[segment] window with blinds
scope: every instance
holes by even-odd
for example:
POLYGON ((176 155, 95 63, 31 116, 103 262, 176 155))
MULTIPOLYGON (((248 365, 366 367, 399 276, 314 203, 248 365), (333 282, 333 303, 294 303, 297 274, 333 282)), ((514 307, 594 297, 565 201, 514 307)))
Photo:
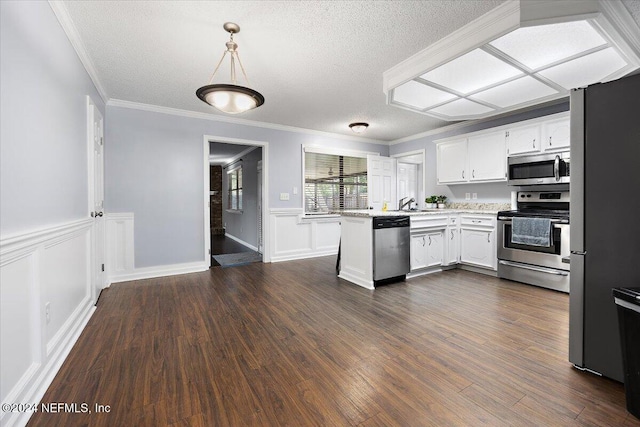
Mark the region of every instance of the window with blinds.
POLYGON ((347 209, 364 209, 368 208, 367 199, 367 158, 311 152, 305 152, 305 186, 304 190, 305 202, 305 212, 309 213, 324 212, 347 209))
POLYGON ((242 210, 242 168, 241 166, 237 168, 227 172, 228 178, 228 209, 233 210, 242 210))

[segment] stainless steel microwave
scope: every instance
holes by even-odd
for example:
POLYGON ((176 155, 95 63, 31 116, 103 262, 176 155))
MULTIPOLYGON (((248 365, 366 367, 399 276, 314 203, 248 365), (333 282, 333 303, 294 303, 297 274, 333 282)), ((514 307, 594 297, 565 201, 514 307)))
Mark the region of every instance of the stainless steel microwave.
POLYGON ((540 154, 514 157, 508 157, 508 185, 528 185, 547 184, 570 183, 570 152, 565 152, 540 154))

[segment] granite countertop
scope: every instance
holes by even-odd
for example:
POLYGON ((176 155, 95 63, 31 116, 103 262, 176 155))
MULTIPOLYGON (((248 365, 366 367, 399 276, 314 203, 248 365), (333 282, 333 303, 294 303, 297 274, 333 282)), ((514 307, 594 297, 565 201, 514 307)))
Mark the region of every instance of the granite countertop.
POLYGON ((342 216, 363 217, 386 216, 421 216, 449 214, 475 214, 496 215, 499 211, 512 209, 509 203, 504 204, 498 203, 452 203, 447 205, 447 208, 443 209, 411 210, 389 210, 385 211, 377 210, 351 210, 337 211, 331 212, 342 216))

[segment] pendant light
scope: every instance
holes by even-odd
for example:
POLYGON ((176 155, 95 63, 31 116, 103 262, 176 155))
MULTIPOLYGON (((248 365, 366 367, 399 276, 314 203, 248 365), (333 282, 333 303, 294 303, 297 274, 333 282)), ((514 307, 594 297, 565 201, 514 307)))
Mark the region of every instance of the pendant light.
POLYGON ((234 34, 240 31, 239 25, 231 22, 227 22, 222 26, 226 31, 230 33, 230 39, 226 44, 226 48, 209 81, 209 84, 198 89, 196 93, 199 99, 223 112, 230 114, 235 114, 259 107, 264 103, 264 98, 262 94, 248 87, 242 86, 236 84, 236 59, 248 86, 249 82, 247 76, 238 54, 237 50, 238 46, 233 40, 234 34), (211 84, 227 53, 229 53, 230 57, 231 84, 211 84))

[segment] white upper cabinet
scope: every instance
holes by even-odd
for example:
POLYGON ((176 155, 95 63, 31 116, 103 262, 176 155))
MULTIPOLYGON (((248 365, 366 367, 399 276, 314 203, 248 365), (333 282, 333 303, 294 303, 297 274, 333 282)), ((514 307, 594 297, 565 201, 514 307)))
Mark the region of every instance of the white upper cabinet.
POLYGON ((468 182, 468 174, 466 169, 467 165, 467 139, 463 138, 441 143, 437 145, 437 176, 438 184, 457 183, 468 182))
POLYGON ((559 150, 561 149, 565 150, 569 148, 570 144, 570 121, 569 117, 565 117, 557 119, 546 121, 542 123, 542 149, 545 151, 559 150))
POLYGON ((539 152, 541 149, 541 134, 540 123, 514 127, 506 130, 507 154, 511 156, 514 155, 539 152))
POLYGON ((503 132, 499 131, 468 137, 468 148, 469 170, 470 172, 469 181, 473 182, 478 181, 493 181, 506 180, 506 163, 505 140, 503 132))

